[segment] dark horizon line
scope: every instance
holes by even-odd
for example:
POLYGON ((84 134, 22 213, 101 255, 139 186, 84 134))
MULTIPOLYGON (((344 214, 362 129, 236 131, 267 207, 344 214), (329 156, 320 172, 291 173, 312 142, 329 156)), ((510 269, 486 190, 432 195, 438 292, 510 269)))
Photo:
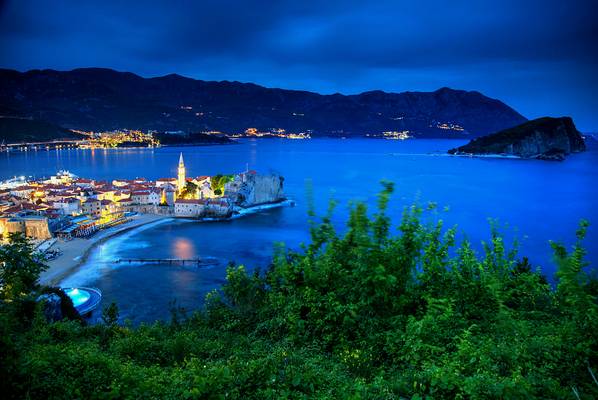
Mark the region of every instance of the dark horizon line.
POLYGON ((400 92, 390 91, 386 91, 382 89, 374 89, 350 94, 338 92, 330 93, 324 93, 311 90, 297 89, 278 87, 273 87, 253 82, 247 82, 235 80, 209 80, 201 79, 179 74, 175 72, 162 75, 145 76, 135 72, 121 70, 108 67, 102 67, 89 66, 85 67, 78 67, 71 69, 37 68, 22 70, 11 68, 0 67, 0 70, 17 72, 23 74, 35 72, 44 72, 46 71, 64 73, 73 72, 80 70, 102 70, 114 72, 121 74, 131 74, 142 79, 155 79, 164 78, 172 76, 190 80, 211 83, 234 83, 246 85, 253 85, 272 90, 282 90, 316 94, 322 96, 357 96, 365 94, 379 92, 387 94, 426 93, 433 93, 445 90, 449 90, 455 92, 476 93, 493 100, 499 101, 508 106, 523 116, 523 115, 503 101, 499 99, 488 96, 478 90, 474 90, 456 89, 448 86, 444 86, 432 91, 410 90, 400 92))

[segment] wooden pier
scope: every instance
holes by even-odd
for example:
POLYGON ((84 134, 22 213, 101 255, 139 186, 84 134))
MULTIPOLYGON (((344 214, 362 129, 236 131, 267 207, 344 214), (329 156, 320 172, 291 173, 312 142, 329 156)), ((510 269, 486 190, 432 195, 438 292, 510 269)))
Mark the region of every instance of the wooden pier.
POLYGON ((195 265, 199 267, 204 266, 215 265, 219 263, 218 259, 209 257, 210 258, 184 259, 171 259, 149 258, 142 258, 120 259, 114 261, 118 264, 125 263, 132 264, 130 263, 153 264, 181 265, 195 265))

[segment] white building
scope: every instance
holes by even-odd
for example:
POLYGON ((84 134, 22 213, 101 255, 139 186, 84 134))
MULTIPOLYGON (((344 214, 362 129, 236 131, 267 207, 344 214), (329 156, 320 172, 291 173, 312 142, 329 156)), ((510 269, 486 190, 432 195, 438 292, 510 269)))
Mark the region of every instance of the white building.
POLYGON ((162 187, 162 200, 169 206, 173 206, 177 198, 176 191, 176 189, 174 185, 167 184, 163 186, 162 187))
POLYGON ((53 207, 57 209, 60 214, 67 215, 77 215, 81 213, 82 209, 81 205, 81 201, 75 198, 63 198, 63 199, 53 202, 53 207))
POLYGON ((160 192, 152 190, 147 190, 145 191, 136 191, 132 192, 130 198, 133 204, 137 204, 144 205, 149 204, 154 205, 158 205, 160 201, 160 192))
POLYGON ((10 194, 17 197, 22 198, 29 198, 31 194, 36 188, 33 186, 28 185, 24 185, 12 189, 10 190, 10 194))
POLYGON ((194 180, 194 182, 198 187, 198 195, 200 199, 205 199, 212 198, 216 197, 213 192, 211 185, 211 177, 207 176, 202 176, 194 180))
POLYGON ((177 179, 175 178, 161 178, 156 181, 156 187, 161 188, 167 185, 172 185, 173 187, 176 186, 177 182, 177 179))
POLYGON ((199 217, 203 215, 204 210, 204 206, 203 201, 195 199, 177 199, 174 204, 175 204, 174 210, 175 216, 182 217, 199 217))
POLYGON ((94 184, 94 181, 89 179, 86 179, 80 178, 75 181, 75 185, 82 188, 89 189, 93 188, 94 184))
POLYGON ((44 181, 44 183, 55 184, 69 184, 74 180, 78 179, 78 178, 75 174, 69 173, 71 172, 64 170, 60 170, 57 174, 52 176, 47 180, 44 181))

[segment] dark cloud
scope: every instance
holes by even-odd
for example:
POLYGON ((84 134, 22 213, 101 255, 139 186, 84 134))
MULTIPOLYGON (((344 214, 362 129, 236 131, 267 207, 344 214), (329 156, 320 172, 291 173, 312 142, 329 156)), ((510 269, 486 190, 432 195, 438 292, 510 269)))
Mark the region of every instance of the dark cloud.
POLYGON ((504 100, 527 116, 572 114, 582 129, 598 130, 598 103, 596 99, 598 59, 595 43, 598 37, 597 10, 594 0, 561 1, 553 0, 404 1, 394 0, 370 1, 162 1, 136 2, 119 0, 98 2, 13 0, 0 3, 0 54, 2 66, 19 69, 44 68, 70 69, 83 66, 104 66, 153 76, 174 72, 202 79, 253 81, 260 84, 319 91, 352 93, 372 89, 394 90, 431 90, 441 86, 475 89, 504 100))

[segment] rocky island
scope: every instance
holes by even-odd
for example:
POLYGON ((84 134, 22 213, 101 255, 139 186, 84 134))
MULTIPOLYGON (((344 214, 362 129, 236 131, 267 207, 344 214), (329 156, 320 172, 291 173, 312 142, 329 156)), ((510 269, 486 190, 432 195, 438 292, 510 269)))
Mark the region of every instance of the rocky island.
POLYGON ((458 155, 487 155, 510 156, 522 158, 563 161, 568 154, 585 151, 586 147, 583 139, 570 117, 553 118, 548 116, 523 123, 515 127, 503 130, 493 134, 474 139, 468 144, 448 151, 449 154, 458 155))

